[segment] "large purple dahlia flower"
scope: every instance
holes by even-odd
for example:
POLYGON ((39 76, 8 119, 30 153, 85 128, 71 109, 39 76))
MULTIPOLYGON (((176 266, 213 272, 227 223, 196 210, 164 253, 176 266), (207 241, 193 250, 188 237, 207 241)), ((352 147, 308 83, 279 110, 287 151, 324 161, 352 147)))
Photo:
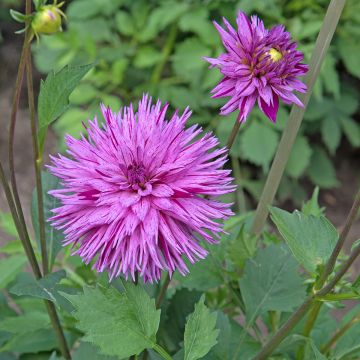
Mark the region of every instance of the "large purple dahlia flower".
POLYGON ((225 30, 215 22, 214 23, 219 32, 226 51, 217 58, 204 58, 214 67, 218 67, 224 77, 212 91, 214 98, 229 97, 231 98, 221 109, 220 115, 226 115, 239 109, 239 121, 245 121, 248 115, 257 101, 261 110, 271 121, 275 122, 279 104, 279 98, 287 104, 294 103, 302 107, 301 101, 291 91, 306 92, 306 86, 297 78, 307 73, 308 66, 302 63, 303 55, 297 48, 296 42, 292 41, 290 35, 282 25, 275 26, 269 30, 265 29, 263 22, 257 16, 251 16, 251 22, 243 12, 239 12, 237 18, 237 32, 224 17, 225 30))
POLYGON ((162 269, 172 274, 176 268, 184 275, 188 270, 182 258, 183 254, 193 263, 207 255, 207 251, 200 246, 200 238, 212 243, 216 242, 222 231, 221 221, 231 215, 230 204, 217 201, 216 197, 234 190, 229 170, 221 169, 226 160, 226 148, 215 149, 219 141, 209 133, 200 136, 203 131, 195 125, 186 130, 185 125, 191 114, 187 108, 181 116, 176 111, 169 121, 165 120, 167 105, 161 107, 160 100, 153 106, 150 98, 145 95, 139 104, 138 112, 134 112, 132 105, 115 114, 108 108, 102 107, 105 124, 101 127, 96 120, 90 121, 87 129, 87 138, 76 139, 70 136, 66 137, 69 157, 52 157, 51 172, 61 180, 63 188, 51 191, 52 195, 61 201, 62 206, 53 210, 55 214, 51 219, 53 226, 64 230, 66 244, 79 245, 75 253, 81 256, 85 264, 96 258, 94 268, 100 272, 107 270, 111 278, 123 274, 134 278, 137 271, 145 281, 156 281, 160 278, 162 269))

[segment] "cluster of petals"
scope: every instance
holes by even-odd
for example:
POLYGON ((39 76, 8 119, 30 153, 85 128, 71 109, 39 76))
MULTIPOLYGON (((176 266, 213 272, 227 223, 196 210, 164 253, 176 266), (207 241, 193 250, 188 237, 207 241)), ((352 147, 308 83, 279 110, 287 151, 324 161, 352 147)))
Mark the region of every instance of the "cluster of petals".
POLYGON ((301 101, 294 95, 292 91, 305 92, 307 87, 297 78, 304 75, 308 69, 307 65, 302 63, 303 55, 297 48, 297 43, 291 40, 291 35, 285 29, 283 25, 277 25, 268 30, 257 16, 252 16, 250 20, 243 12, 239 12, 236 21, 238 26, 236 31, 224 17, 225 29, 215 22, 214 23, 220 35, 226 51, 217 58, 204 58, 214 67, 218 67, 223 75, 223 80, 212 90, 213 98, 230 97, 229 101, 221 108, 220 115, 226 115, 234 111, 239 111, 238 121, 245 121, 257 101, 261 110, 272 122, 276 122, 276 117, 280 99, 287 104, 295 104, 302 106, 301 101))
POLYGON ((218 140, 210 133, 205 133, 196 125, 186 128, 185 124, 192 113, 187 109, 180 115, 177 110, 169 120, 165 119, 167 108, 158 101, 155 105, 148 96, 144 95, 135 112, 131 104, 116 113, 102 105, 102 113, 105 120, 101 125, 96 119, 85 125, 86 135, 78 139, 66 136, 67 156, 59 155, 52 157, 52 163, 49 167, 50 171, 61 180, 62 187, 49 193, 60 200, 61 206, 53 210, 54 215, 50 220, 55 227, 62 230, 65 236, 64 245, 72 244, 76 253, 87 263, 94 261, 93 266, 98 272, 107 271, 112 278, 123 274, 134 279, 137 272, 145 281, 153 282, 160 279, 163 270, 172 274, 176 269, 183 275, 188 271, 184 258, 194 263, 208 254, 201 242, 216 243, 222 232, 222 221, 231 215, 230 204, 221 201, 217 198, 234 190, 229 170, 223 169, 227 154, 226 148, 217 148, 218 140))

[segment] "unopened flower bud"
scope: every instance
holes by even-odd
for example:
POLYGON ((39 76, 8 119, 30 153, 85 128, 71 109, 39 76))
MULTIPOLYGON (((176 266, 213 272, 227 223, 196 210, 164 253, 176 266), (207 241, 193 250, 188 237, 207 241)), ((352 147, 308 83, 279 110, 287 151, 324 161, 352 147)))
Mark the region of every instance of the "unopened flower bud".
POLYGON ((40 7, 35 14, 33 19, 31 23, 31 27, 36 37, 38 37, 38 34, 51 34, 62 31, 61 23, 62 21, 62 16, 65 17, 64 13, 58 8, 63 4, 58 5, 55 4, 51 5, 47 5, 40 7))

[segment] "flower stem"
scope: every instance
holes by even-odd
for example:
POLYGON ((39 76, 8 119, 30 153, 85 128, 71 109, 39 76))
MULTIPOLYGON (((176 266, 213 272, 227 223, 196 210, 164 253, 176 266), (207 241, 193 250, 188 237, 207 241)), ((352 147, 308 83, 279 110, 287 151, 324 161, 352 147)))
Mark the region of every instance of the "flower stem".
POLYGON ((40 156, 37 138, 37 131, 35 109, 34 93, 33 88, 32 67, 31 54, 28 50, 26 57, 26 70, 27 78, 28 100, 30 113, 31 131, 33 148, 34 160, 34 164, 36 183, 36 187, 38 211, 39 232, 41 251, 43 274, 47 275, 49 271, 49 265, 47 251, 46 247, 45 224, 42 181, 41 172, 41 167, 42 161, 40 156))
POLYGON ((235 121, 234 125, 230 134, 226 145, 229 150, 230 152, 230 150, 233 145, 239 130, 241 125, 241 122, 239 121, 240 113, 235 121))
POLYGON ((323 23, 316 41, 315 47, 310 60, 309 71, 305 79, 308 91, 304 94, 300 94, 299 97, 304 104, 303 108, 293 105, 288 121, 280 142, 259 202, 256 211, 254 221, 252 227, 252 232, 257 235, 261 233, 268 215, 268 206, 272 203, 280 183, 283 173, 305 113, 315 82, 319 74, 321 66, 324 60, 332 38, 335 31, 346 0, 331 0, 330 4, 327 10, 323 23))
POLYGON ((156 300, 156 307, 157 309, 160 308, 163 301, 168 287, 171 281, 169 274, 167 273, 163 284, 161 287, 160 291, 156 300))
POLYGON ((172 359, 171 355, 167 353, 167 351, 160 346, 161 345, 156 344, 153 349, 165 360, 172 360, 172 359))
POLYGON ((341 328, 337 331, 329 341, 329 342, 322 347, 321 352, 325 354, 329 351, 334 344, 349 330, 352 326, 360 321, 360 316, 359 314, 354 317, 341 328))
POLYGON ((177 21, 175 21, 171 26, 168 37, 167 37, 166 41, 162 50, 162 55, 161 59, 157 64, 151 76, 151 83, 155 85, 159 83, 164 67, 171 53, 174 46, 177 34, 178 29, 177 26, 177 21))

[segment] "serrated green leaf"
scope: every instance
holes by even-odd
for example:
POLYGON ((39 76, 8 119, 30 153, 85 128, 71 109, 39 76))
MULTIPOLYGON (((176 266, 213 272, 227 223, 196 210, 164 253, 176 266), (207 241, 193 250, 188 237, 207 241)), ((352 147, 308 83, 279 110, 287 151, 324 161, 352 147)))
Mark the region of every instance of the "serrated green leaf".
POLYGON ((31 332, 46 328, 50 328, 50 322, 49 317, 47 313, 43 312, 34 311, 16 316, 7 317, 0 321, 0 331, 5 331, 9 332, 13 334, 22 334, 31 332))
POLYGON ((312 215, 308 216, 298 211, 292 213, 273 207, 270 210, 272 219, 297 260, 310 272, 314 273, 317 267, 326 263, 330 256, 339 236, 334 226, 323 216, 317 217, 312 215))
POLYGON ((25 256, 23 255, 14 255, 1 260, 0 263, 0 289, 6 287, 10 282, 14 280, 16 276, 21 270, 25 264, 27 260, 25 256))
POLYGON ((230 259, 236 268, 241 269, 244 267, 246 260, 252 258, 255 254, 257 246, 256 236, 249 234, 245 229, 243 225, 238 234, 235 238, 230 240, 227 252, 230 259))
POLYGON ((193 312, 195 304, 198 302, 201 296, 201 292, 197 291, 191 291, 185 288, 181 288, 176 290, 175 294, 168 300, 169 304, 166 308, 165 316, 162 320, 163 324, 160 328, 158 337, 167 339, 167 348, 171 351, 177 351, 179 344, 183 341, 186 319, 189 314, 193 312))
POLYGON ((322 121, 321 128, 321 132, 322 138, 325 144, 329 150, 331 154, 334 154, 340 143, 341 137, 341 129, 339 123, 337 119, 331 117, 327 117, 322 121))
POLYGON ((310 162, 312 151, 307 139, 303 136, 298 136, 296 139, 286 166, 286 171, 290 176, 294 178, 298 178, 303 175, 310 162))
POLYGON ((134 65, 139 68, 146 68, 151 67, 158 63, 162 56, 161 52, 158 51, 155 47, 151 46, 144 46, 139 48, 134 59, 134 65))
POLYGON ((38 103, 38 108, 39 130, 38 129, 39 146, 42 151, 48 126, 54 121, 65 111, 68 106, 68 98, 80 81, 94 65, 89 63, 88 65, 76 66, 66 66, 58 72, 50 72, 45 80, 46 81, 41 81, 38 103))
POLYGON ((329 188, 336 187, 338 184, 334 167, 331 161, 324 150, 322 148, 316 147, 313 152, 308 170, 308 174, 311 180, 314 184, 318 185, 323 188, 329 188))
POLYGON ((180 285, 189 289, 193 289, 201 291, 206 291, 212 288, 214 288, 220 285, 224 282, 223 269, 221 265, 221 261, 224 257, 224 248, 220 246, 208 246, 207 244, 203 244, 209 252, 208 256, 204 259, 193 264, 186 262, 189 269, 189 273, 185 277, 177 272, 173 275, 175 280, 179 281, 180 285))
POLYGON ((339 120, 341 120, 341 124, 344 132, 351 145, 355 147, 360 147, 360 125, 351 118, 347 117, 343 117, 339 120))
POLYGON ((184 360, 194 360, 199 359, 206 355, 217 342, 219 330, 215 329, 216 321, 216 313, 211 313, 204 303, 205 298, 203 295, 199 302, 195 306, 195 310, 188 318, 185 326, 184 341, 184 360))
POLYGON ((244 130, 241 141, 241 157, 251 162, 256 165, 262 166, 265 171, 267 170, 276 150, 278 142, 278 136, 277 132, 268 126, 257 121, 252 121, 248 127, 244 130))
POLYGON ((128 36, 130 36, 134 34, 135 30, 133 19, 130 14, 124 11, 117 11, 115 19, 117 28, 121 34, 128 36))
POLYGON ((360 78, 360 59, 356 54, 360 52, 360 44, 355 38, 347 36, 341 36, 338 43, 338 47, 342 61, 343 61, 348 71, 353 75, 360 78))
MULTIPOLYGON (((45 222, 45 229, 46 245, 48 256, 50 269, 51 269, 57 255, 62 247, 61 241, 65 238, 61 231, 55 229, 48 220, 53 216, 52 210, 60 206, 59 200, 49 194, 49 190, 55 190, 60 188, 60 180, 56 177, 48 172, 43 171, 41 174, 42 179, 43 207, 45 222)), ((35 188, 32 195, 31 216, 39 250, 41 248, 40 244, 39 223, 38 202, 36 189, 35 188)))
POLYGON ((116 356, 117 357, 108 356, 100 354, 98 348, 89 343, 80 341, 80 345, 72 355, 72 360, 85 360, 83 359, 90 360, 117 360, 120 359, 116 356))
POLYGON ((35 331, 16 335, 9 340, 5 345, 0 348, 0 352, 5 351, 13 351, 17 353, 35 353, 43 351, 48 351, 56 348, 58 344, 57 339, 54 332, 47 329, 42 329, 35 331))
POLYGON ((193 37, 189 38, 178 44, 175 50, 175 53, 172 57, 172 64, 174 72, 180 77, 189 81, 193 81, 198 78, 201 74, 200 70, 205 68, 206 64, 202 57, 209 52, 208 47, 197 38, 193 37))
POLYGON ((313 192, 312 196, 308 201, 303 204, 302 209, 301 211, 306 215, 312 215, 318 217, 324 215, 324 211, 325 209, 324 207, 320 207, 318 203, 319 187, 316 187, 313 192))
POLYGON ((64 270, 61 270, 56 272, 48 274, 44 277, 38 280, 34 279, 30 274, 26 273, 20 274, 14 286, 10 289, 10 293, 14 294, 18 296, 28 296, 36 298, 46 299, 51 301, 63 308, 70 313, 73 309, 71 304, 59 294, 60 290, 64 291, 64 289, 59 286, 59 282, 67 276, 64 270))
POLYGON ((137 354, 147 348, 151 348, 156 345, 155 338, 159 326, 160 316, 160 310, 156 310, 154 300, 150 298, 142 288, 133 284, 123 282, 124 289, 121 293, 114 288, 94 288, 84 287, 84 294, 76 295, 63 294, 72 303, 75 308, 74 315, 78 322, 77 327, 85 333, 83 340, 94 344, 100 348, 102 354, 114 356, 115 355, 122 358, 137 354))
POLYGON ((291 311, 299 305, 303 300, 305 296, 305 288, 302 280, 298 272, 298 266, 295 260, 284 246, 280 245, 271 245, 264 249, 259 249, 255 258, 247 261, 243 275, 240 281, 240 287, 245 305, 247 322, 252 325, 258 316, 267 311, 291 311))

